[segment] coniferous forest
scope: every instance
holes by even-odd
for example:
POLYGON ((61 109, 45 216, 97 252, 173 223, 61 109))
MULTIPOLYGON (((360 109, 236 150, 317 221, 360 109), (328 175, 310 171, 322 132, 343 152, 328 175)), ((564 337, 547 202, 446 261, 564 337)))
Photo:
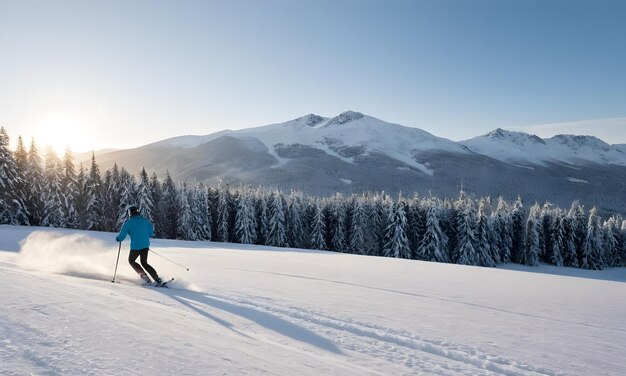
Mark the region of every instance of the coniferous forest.
POLYGON ((155 226, 156 238, 227 242, 325 250, 338 252, 483 266, 512 262, 528 265, 549 264, 590 269, 626 266, 626 223, 621 216, 615 215, 603 220, 594 207, 587 211, 576 201, 566 210, 547 203, 525 207, 519 198, 514 202, 486 197, 476 198, 461 191, 458 198, 419 197, 391 197, 383 193, 368 193, 361 195, 322 197, 307 196, 297 191, 286 192, 265 188, 193 185, 183 182, 174 182, 168 173, 161 179, 154 173, 148 174, 143 168, 137 177, 118 165, 101 173, 94 154, 89 166, 76 167, 70 150, 59 158, 51 148, 42 156, 34 140, 26 147, 19 137, 15 151, 10 150, 7 132, 0 128, 0 224, 57 227, 116 232, 125 220, 127 207, 133 203, 155 226))

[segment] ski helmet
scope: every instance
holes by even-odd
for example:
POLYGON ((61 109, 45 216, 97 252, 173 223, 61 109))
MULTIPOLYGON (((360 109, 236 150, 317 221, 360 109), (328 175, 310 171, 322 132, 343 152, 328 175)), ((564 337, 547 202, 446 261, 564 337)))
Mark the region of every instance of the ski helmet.
POLYGON ((138 213, 138 208, 134 205, 132 205, 128 207, 128 214, 130 215, 134 215, 134 214, 138 213))

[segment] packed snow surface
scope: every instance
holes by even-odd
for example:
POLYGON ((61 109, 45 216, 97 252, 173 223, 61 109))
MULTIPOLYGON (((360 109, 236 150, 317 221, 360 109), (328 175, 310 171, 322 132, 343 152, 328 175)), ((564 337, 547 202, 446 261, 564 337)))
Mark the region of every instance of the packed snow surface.
POLYGON ((626 369, 626 269, 590 271, 544 266, 530 268, 514 265, 496 269, 235 244, 154 240, 149 260, 162 276, 177 278, 170 289, 142 287, 127 262, 128 242, 123 244, 118 271, 118 283, 111 283, 118 248, 111 233, 0 226, 0 371, 2 375, 402 375, 428 374, 445 375, 625 375, 626 369), (190 267, 189 272, 161 257, 190 267))

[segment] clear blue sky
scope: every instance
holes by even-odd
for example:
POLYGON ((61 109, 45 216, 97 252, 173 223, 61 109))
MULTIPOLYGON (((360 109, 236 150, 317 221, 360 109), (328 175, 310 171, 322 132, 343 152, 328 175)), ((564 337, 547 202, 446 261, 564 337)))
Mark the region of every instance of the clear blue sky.
MULTIPOLYGON (((547 0, 439 1, 291 0, 267 1, 0 1, 0 122, 14 139, 18 134, 41 142, 61 143, 61 138, 76 150, 109 147, 132 147, 176 135, 206 134, 225 128, 234 129, 285 121, 311 112, 329 117, 350 109, 404 125, 418 127, 442 137, 459 140, 477 136, 498 127, 521 129, 540 124, 623 118, 570 128, 577 133, 596 134, 611 143, 626 143, 626 1, 559 1, 547 0)), ((529 128, 541 135, 541 127, 529 128)), ((568 131, 567 123, 558 129, 568 131)))

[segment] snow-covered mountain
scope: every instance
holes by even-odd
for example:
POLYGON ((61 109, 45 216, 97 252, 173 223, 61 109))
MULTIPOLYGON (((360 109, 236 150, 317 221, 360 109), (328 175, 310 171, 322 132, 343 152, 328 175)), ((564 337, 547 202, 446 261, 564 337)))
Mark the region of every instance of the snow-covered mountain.
POLYGON ((216 185, 219 181, 233 185, 269 186, 285 189, 299 189, 311 194, 358 193, 366 191, 384 191, 392 194, 403 193, 409 195, 414 193, 456 196, 461 189, 479 195, 515 199, 518 195, 528 201, 548 201, 566 207, 575 199, 585 199, 587 204, 626 213, 626 204, 620 199, 626 192, 626 146, 610 145, 594 137, 561 135, 546 139, 523 133, 498 129, 486 135, 459 143, 433 135, 420 129, 390 123, 355 111, 348 111, 332 118, 309 114, 286 122, 239 130, 225 130, 207 135, 175 137, 133 149, 103 153, 95 156, 103 171, 117 163, 136 175, 142 167, 163 177, 167 170, 175 180, 198 181, 216 185))
POLYGON ((504 162, 543 165, 550 162, 563 162, 575 165, 591 163, 626 166, 626 154, 623 149, 623 145, 611 145, 593 136, 563 135, 557 135, 551 138, 543 139, 535 135, 519 132, 508 131, 499 128, 485 135, 460 142, 471 150, 477 153, 485 155, 504 162))
MULTIPOLYGON (((111 283, 118 248, 113 233, 1 225, 0 230, 0 277, 3 282, 0 298, 0 374, 5 375, 355 375, 585 375, 623 375, 625 370, 626 328, 626 268, 595 271, 548 266, 530 267, 510 264, 496 269, 408 260, 225 243, 191 242, 155 239, 151 248, 166 258, 192 268, 188 271, 152 253, 149 260, 162 276, 176 277, 170 289, 140 287, 139 279, 122 256, 117 271, 117 283, 111 283)), ((122 254, 127 255, 127 241, 122 254)))
POLYGON ((191 148, 224 136, 241 138, 252 137, 261 141, 270 155, 274 156, 279 164, 285 164, 289 159, 289 149, 313 148, 349 163, 355 163, 355 158, 365 156, 371 153, 381 153, 428 174, 432 174, 432 170, 414 158, 417 153, 435 150, 466 154, 468 152, 463 146, 444 138, 437 137, 420 129, 385 122, 376 118, 352 111, 347 111, 331 119, 311 114, 286 122, 234 131, 226 130, 204 136, 185 136, 164 140, 151 145, 191 148))

